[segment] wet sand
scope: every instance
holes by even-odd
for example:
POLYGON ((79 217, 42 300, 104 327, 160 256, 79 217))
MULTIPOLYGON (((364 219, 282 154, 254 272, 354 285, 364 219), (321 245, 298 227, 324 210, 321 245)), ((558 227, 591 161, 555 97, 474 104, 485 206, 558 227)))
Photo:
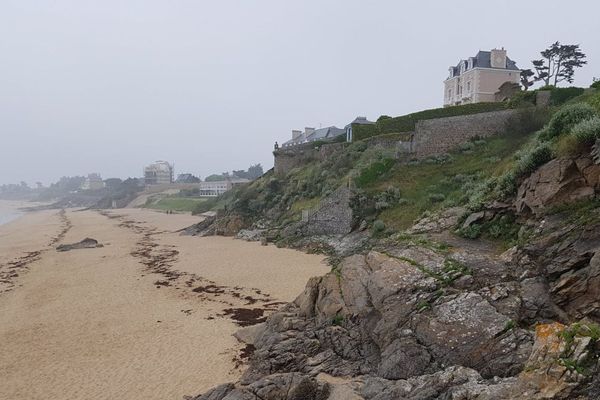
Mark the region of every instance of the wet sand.
POLYGON ((0 227, 0 382, 0 399, 180 399, 185 395, 193 395, 220 383, 236 379, 244 370, 244 346, 230 335, 242 326, 262 321, 265 316, 300 293, 309 277, 325 273, 328 269, 319 256, 221 237, 199 238, 181 236, 175 232, 199 219, 188 215, 169 215, 152 211, 128 209, 111 211, 103 215, 94 211, 46 211, 31 213, 0 227), (59 244, 77 242, 86 237, 97 239, 105 247, 58 252, 53 249, 59 244))

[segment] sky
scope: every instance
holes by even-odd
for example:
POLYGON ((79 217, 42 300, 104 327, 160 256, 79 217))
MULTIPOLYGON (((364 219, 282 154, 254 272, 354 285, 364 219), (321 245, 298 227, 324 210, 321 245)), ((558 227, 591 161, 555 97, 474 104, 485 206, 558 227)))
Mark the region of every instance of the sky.
POLYGON ((0 0, 0 184, 23 181, 49 183, 63 176, 84 175, 95 171, 105 178, 142 176, 143 166, 158 159, 174 162, 176 174, 186 172, 205 176, 261 163, 267 169, 272 167, 272 144, 290 139, 292 128, 343 126, 359 115, 374 120, 382 114, 394 116, 443 105, 443 83, 449 67, 481 50, 503 47, 520 68, 531 68, 530 61, 552 42, 578 43, 588 57, 588 65, 576 72, 574 85, 587 87, 600 73, 600 28, 596 19, 600 12, 600 2, 589 0, 558 1, 554 0, 439 1, 277 0, 161 0, 0 0))

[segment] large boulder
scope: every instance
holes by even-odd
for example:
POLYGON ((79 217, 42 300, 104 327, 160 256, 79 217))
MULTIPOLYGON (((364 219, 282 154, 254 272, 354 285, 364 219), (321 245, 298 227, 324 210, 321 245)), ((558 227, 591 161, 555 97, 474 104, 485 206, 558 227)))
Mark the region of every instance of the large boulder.
POLYGON ((520 185, 515 203, 517 211, 521 213, 530 212, 538 214, 551 207, 593 197, 600 186, 600 166, 595 164, 589 156, 575 159, 564 158, 552 160, 538 169, 520 185))

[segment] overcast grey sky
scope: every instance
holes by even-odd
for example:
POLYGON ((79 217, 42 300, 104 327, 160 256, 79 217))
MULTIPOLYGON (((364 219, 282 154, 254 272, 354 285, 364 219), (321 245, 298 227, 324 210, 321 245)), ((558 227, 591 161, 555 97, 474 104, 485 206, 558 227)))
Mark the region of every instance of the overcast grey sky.
POLYGON ((382 114, 395 115, 441 106, 447 67, 479 51, 504 46, 520 68, 527 68, 540 51, 554 41, 580 44, 590 63, 576 73, 576 85, 589 86, 593 76, 600 76, 600 3, 590 0, 546 1, 365 1, 349 0, 289 1, 281 0, 257 1, 55 0, 0 0, 0 183, 21 181, 49 183, 63 176, 100 172, 104 178, 140 176, 144 165, 160 158, 175 162, 176 171, 202 175, 247 167, 258 162, 271 168, 273 142, 287 140, 292 130, 310 126, 343 126, 359 114, 375 119, 382 114))

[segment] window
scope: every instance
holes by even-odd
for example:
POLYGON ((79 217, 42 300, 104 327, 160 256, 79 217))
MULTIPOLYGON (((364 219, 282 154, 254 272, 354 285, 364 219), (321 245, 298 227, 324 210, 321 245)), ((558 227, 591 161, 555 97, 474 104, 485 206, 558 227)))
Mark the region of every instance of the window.
POLYGON ((469 92, 470 94, 471 90, 471 82, 467 82, 467 92, 469 92))

